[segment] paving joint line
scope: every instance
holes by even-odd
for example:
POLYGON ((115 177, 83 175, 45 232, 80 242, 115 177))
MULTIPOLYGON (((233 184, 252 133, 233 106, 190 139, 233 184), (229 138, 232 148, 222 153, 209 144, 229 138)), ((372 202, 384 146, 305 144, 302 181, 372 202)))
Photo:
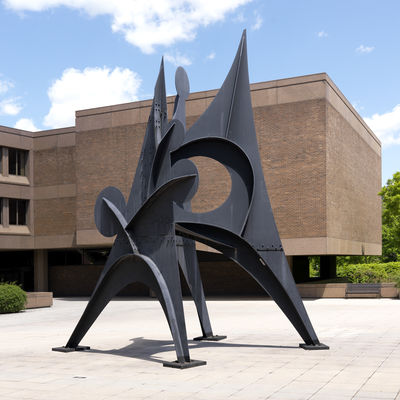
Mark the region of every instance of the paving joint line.
POLYGON ((284 388, 288 386, 295 381, 300 377, 302 376, 307 372, 312 369, 316 366, 320 364, 320 362, 315 363, 312 367, 298 375, 289 382, 286 384, 282 386, 277 390, 272 393, 267 397, 264 399, 266 400, 270 398, 272 396, 279 392, 284 388))
MULTIPOLYGON (((357 391, 352 397, 351 400, 355 398, 360 391, 372 377, 392 354, 399 346, 400 342, 396 347, 391 350, 391 351, 386 357, 379 365, 369 376, 361 385, 357 391)), ((396 397, 393 399, 395 400, 397 396, 396 394, 396 397)), ((400 391, 400 389, 399 391, 398 394, 400 391)))

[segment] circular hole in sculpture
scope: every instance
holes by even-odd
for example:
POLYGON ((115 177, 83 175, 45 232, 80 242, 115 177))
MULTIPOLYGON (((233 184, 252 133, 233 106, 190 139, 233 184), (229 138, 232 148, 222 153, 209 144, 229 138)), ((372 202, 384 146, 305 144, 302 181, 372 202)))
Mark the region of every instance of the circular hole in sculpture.
POLYGON ((199 174, 199 185, 198 190, 192 200, 192 211, 195 213, 202 213, 211 211, 217 208, 225 202, 231 191, 231 178, 227 169, 219 162, 207 157, 198 156, 190 158, 190 159, 197 167, 199 174))

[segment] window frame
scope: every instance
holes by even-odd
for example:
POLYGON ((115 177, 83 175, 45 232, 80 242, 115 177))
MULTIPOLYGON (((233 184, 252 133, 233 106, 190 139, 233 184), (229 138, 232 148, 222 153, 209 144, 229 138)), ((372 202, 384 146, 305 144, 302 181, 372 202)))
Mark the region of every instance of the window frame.
POLYGON ((9 226, 28 226, 27 222, 28 220, 28 215, 29 200, 24 199, 8 198, 8 222, 9 226), (23 208, 22 213, 20 213, 21 209, 21 205, 23 208), (11 215, 14 214, 16 215, 11 215))
POLYGON ((27 167, 28 163, 29 151, 27 150, 16 148, 8 147, 8 175, 15 176, 20 176, 27 177, 27 167))

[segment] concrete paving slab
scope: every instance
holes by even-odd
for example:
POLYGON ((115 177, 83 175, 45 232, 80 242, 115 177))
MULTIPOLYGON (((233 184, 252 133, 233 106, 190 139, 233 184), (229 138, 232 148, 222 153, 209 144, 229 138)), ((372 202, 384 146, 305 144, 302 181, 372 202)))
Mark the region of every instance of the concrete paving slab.
MULTIPOLYGON (((219 342, 189 342, 192 359, 207 360, 207 365, 182 371, 162 367, 162 362, 175 360, 175 353, 167 322, 157 301, 149 299, 117 299, 109 304, 81 343, 92 347, 88 352, 52 353, 51 348, 65 344, 87 303, 87 299, 54 299, 53 308, 27 310, 21 313, 0 315, 0 391, 2 400, 25 399, 40 400, 135 399, 217 399, 245 400, 262 399, 308 400, 383 399, 400 400, 400 301, 385 299, 330 299, 306 300, 305 304, 320 340, 331 347, 328 351, 306 351, 298 347, 301 339, 274 302, 267 300, 212 300, 208 302, 214 333, 229 336, 226 340, 219 342)), ((184 301, 188 338, 193 338, 201 333, 194 304, 190 301, 184 301)))

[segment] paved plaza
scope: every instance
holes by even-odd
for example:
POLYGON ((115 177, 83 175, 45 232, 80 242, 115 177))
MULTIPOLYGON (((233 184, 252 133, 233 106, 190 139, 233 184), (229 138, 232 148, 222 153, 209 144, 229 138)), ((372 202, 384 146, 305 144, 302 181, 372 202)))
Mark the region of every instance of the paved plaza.
MULTIPOLYGON (((208 305, 215 333, 229 337, 221 342, 189 342, 192 359, 207 360, 207 366, 181 370, 162 367, 162 362, 176 359, 167 323, 158 302, 150 299, 118 299, 109 304, 81 343, 92 347, 90 351, 68 353, 52 352, 51 347, 65 345, 88 300, 86 299, 55 299, 53 308, 35 309, 16 314, 0 315, 0 395, 2 400, 15 399, 65 400, 76 399, 233 399, 329 400, 334 399, 400 399, 400 301, 384 299, 331 299, 307 300, 305 304, 321 342, 330 345, 329 351, 305 351, 298 347, 301 339, 273 301, 263 299, 209 300, 208 305)), ((187 299, 184 303, 189 339, 201 334, 193 303, 187 299)))

